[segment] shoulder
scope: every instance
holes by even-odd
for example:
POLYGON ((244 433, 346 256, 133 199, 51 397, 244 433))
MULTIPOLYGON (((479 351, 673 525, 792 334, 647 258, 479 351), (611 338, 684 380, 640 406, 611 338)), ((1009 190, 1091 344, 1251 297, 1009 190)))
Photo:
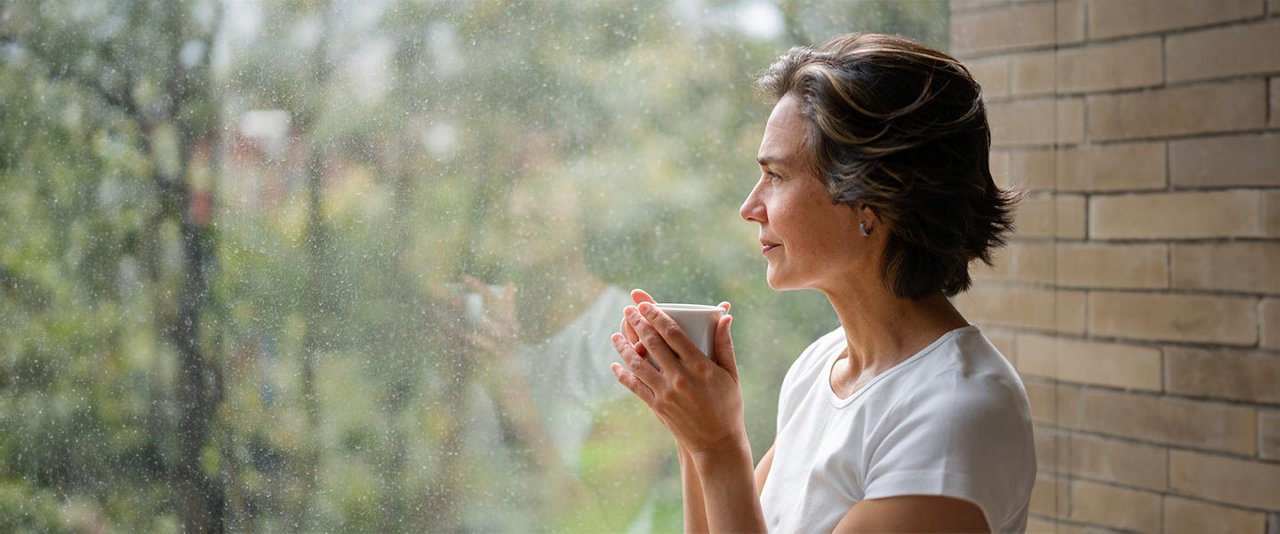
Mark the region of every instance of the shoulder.
POLYGON ((1036 471, 1033 431, 1025 391, 1016 373, 976 328, 961 333, 944 345, 901 389, 886 418, 879 423, 867 462, 868 472, 867 499, 916 494, 950 496, 978 504, 995 530, 1027 504, 1036 471))

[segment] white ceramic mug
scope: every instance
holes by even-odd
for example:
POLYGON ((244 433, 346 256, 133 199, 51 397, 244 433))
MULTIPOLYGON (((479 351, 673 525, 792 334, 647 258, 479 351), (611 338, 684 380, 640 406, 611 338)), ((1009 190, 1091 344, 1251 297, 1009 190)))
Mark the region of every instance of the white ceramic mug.
POLYGON ((705 354, 711 356, 714 345, 715 329, 719 319, 725 311, 717 306, 676 303, 657 303, 657 307, 677 322, 681 328, 695 345, 705 354))

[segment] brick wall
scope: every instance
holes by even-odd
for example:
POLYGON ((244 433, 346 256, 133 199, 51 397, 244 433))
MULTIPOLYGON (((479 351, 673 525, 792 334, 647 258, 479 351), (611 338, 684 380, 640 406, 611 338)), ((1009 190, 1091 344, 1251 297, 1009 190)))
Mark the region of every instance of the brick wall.
POLYGON ((1096 529, 1160 532, 1280 533, 1280 0, 952 0, 952 52, 966 63, 984 86, 993 132, 993 171, 1001 185, 1022 184, 1034 192, 1019 210, 1017 235, 992 268, 978 268, 976 289, 955 299, 966 316, 984 329, 1021 372, 1032 404, 1040 469, 1028 530, 1073 532, 1096 529))

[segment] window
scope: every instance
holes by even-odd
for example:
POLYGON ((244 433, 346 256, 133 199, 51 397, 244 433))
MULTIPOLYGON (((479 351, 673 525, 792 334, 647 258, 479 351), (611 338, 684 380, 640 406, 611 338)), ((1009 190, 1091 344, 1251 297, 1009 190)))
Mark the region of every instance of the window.
POLYGON ((769 107, 753 92, 751 77, 794 43, 816 43, 851 29, 901 32, 945 46, 948 13, 944 2, 602 2, 200 0, 165 2, 11 2, 0 8, 0 184, 0 530, 37 531, 107 527, 120 531, 234 530, 409 531, 493 530, 668 531, 680 526, 680 491, 672 443, 647 410, 612 380, 608 340, 630 287, 646 287, 661 300, 733 304, 751 436, 758 455, 771 443, 778 384, 797 351, 836 324, 820 295, 775 295, 764 285, 754 227, 737 219, 737 208, 756 177, 755 152, 769 107))

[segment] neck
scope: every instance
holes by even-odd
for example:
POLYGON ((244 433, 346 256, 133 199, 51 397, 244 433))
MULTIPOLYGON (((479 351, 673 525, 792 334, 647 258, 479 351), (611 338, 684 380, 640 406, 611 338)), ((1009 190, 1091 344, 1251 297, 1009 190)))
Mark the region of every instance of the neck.
POLYGON ((898 298, 877 279, 859 281, 842 288, 823 290, 839 318, 847 340, 848 369, 853 377, 877 374, 911 356, 947 332, 969 324, 942 293, 920 299, 898 298))

